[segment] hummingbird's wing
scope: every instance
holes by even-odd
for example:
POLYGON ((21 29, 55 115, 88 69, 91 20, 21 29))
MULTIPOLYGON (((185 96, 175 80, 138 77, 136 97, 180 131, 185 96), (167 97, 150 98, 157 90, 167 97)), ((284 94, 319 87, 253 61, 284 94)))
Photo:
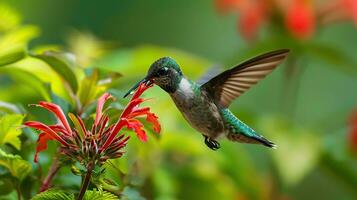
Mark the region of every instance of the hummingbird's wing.
POLYGON ((223 70, 222 66, 218 65, 214 65, 208 69, 196 82, 197 84, 201 86, 202 85, 206 83, 213 78, 222 72, 223 70))
POLYGON ((213 78, 206 83, 201 86, 201 89, 206 90, 209 94, 213 94, 213 98, 222 106, 227 107, 231 104, 231 102, 242 94, 252 86, 262 79, 273 70, 282 62, 289 52, 288 48, 274 51, 255 57, 240 64, 224 72, 213 78))

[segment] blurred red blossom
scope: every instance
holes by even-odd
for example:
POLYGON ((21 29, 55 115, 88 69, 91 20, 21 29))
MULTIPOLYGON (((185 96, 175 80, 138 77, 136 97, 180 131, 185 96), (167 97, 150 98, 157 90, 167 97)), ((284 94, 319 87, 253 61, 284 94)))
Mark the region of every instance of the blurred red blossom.
POLYGON ((349 121, 350 125, 350 131, 348 137, 348 143, 349 147, 353 153, 357 155, 357 110, 355 110, 352 114, 349 121))
POLYGON ((297 38, 304 39, 310 38, 313 34, 315 27, 315 15, 311 2, 308 2, 304 0, 293 0, 290 5, 286 13, 285 19, 286 25, 291 34, 297 38))
POLYGON ((286 30, 295 38, 305 40, 311 38, 315 31, 317 24, 325 24, 342 20, 354 20, 357 25, 357 0, 329 0, 325 2, 314 0, 216 0, 215 5, 218 11, 222 13, 231 12, 239 13, 238 30, 245 40, 250 40, 255 39, 260 29, 264 23, 270 24, 275 23, 280 23, 277 19, 282 18, 285 23, 286 30))
POLYGON ((109 117, 103 109, 105 103, 113 97, 108 93, 103 94, 98 100, 95 119, 90 129, 86 128, 83 119, 70 113, 69 116, 75 127, 71 128, 61 108, 57 104, 46 102, 40 102, 37 106, 47 109, 55 115, 59 124, 51 125, 46 125, 37 121, 26 121, 24 125, 41 131, 39 135, 34 161, 38 163, 38 153, 47 149, 47 140, 57 140, 61 145, 61 153, 65 154, 74 159, 85 164, 91 161, 101 164, 108 159, 121 157, 123 153, 121 149, 126 146, 129 137, 122 134, 118 136, 119 132, 125 127, 135 131, 139 139, 143 141, 147 141, 147 136, 142 124, 137 118, 142 116, 146 116, 146 121, 153 124, 153 128, 158 134, 161 129, 157 116, 151 112, 149 107, 140 108, 139 105, 146 100, 139 98, 144 91, 151 87, 151 85, 141 84, 126 107, 123 111, 119 119, 114 123, 109 126, 109 117))

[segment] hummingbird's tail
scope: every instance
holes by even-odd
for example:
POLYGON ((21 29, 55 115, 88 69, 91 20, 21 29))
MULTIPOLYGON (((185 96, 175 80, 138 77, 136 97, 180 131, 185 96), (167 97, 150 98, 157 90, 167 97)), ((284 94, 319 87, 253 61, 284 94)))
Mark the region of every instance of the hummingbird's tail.
POLYGON ((226 135, 229 140, 234 141, 245 143, 261 144, 268 147, 276 149, 277 147, 278 146, 261 135, 256 132, 251 128, 236 117, 227 109, 223 109, 221 113, 222 114, 224 119, 225 119, 226 127, 228 127, 228 134, 226 135))
POLYGON ((258 136, 254 136, 254 139, 258 141, 260 141, 258 142, 265 146, 275 149, 277 148, 277 145, 276 144, 272 142, 260 135, 256 135, 258 136))
POLYGON ((267 147, 269 147, 275 149, 277 148, 277 145, 262 136, 257 134, 258 133, 254 133, 254 135, 249 135, 245 133, 241 132, 240 133, 234 132, 236 133, 229 133, 227 136, 228 140, 244 143, 261 144, 267 147))

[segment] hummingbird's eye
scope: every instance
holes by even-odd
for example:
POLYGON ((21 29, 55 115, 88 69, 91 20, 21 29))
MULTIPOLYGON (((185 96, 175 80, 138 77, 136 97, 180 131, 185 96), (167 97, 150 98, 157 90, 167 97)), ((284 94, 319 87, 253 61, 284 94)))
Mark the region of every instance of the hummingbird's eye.
POLYGON ((159 77, 160 76, 163 76, 168 75, 169 71, 167 67, 162 67, 164 68, 160 68, 157 73, 159 77))

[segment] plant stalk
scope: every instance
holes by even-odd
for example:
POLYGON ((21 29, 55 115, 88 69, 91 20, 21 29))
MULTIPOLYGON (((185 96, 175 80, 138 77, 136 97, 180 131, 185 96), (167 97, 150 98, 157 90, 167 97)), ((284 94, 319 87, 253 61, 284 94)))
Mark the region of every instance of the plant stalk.
POLYGON ((50 186, 53 179, 57 173, 60 168, 62 168, 59 165, 58 161, 58 157, 55 157, 52 165, 51 166, 51 167, 46 177, 43 181, 40 188, 40 192, 46 191, 50 186))
POLYGON ((78 196, 77 200, 82 200, 87 189, 89 185, 92 173, 94 166, 94 162, 92 161, 88 163, 87 167, 87 171, 83 181, 82 182, 81 188, 78 196))
POLYGON ((20 185, 16 186, 16 189, 18 200, 22 200, 22 196, 20 186, 18 186, 20 185))

